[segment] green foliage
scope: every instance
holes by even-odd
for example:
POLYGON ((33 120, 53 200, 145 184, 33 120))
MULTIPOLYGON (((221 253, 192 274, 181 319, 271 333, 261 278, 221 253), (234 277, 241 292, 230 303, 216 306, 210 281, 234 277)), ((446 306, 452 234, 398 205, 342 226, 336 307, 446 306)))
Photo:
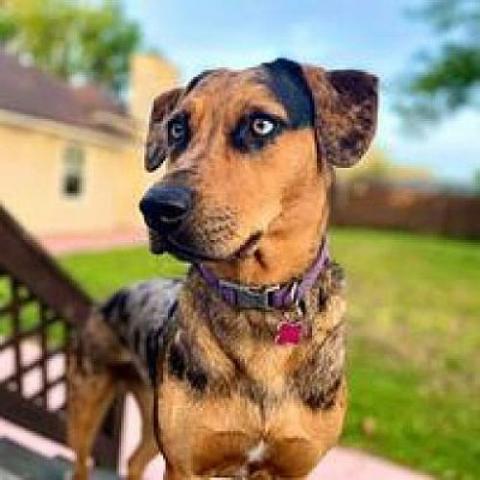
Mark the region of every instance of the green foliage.
POLYGON ((434 121, 439 119, 447 113, 468 105, 475 104, 480 82, 480 2, 476 0, 425 0, 425 5, 414 13, 415 17, 429 23, 440 40, 438 48, 433 51, 424 52, 419 56, 417 64, 413 66, 413 73, 407 75, 403 82, 403 95, 398 104, 398 110, 406 119, 434 121))
MULTIPOLYGON (((348 282, 349 363, 350 403, 343 443, 365 449, 407 465, 435 474, 436 478, 454 480, 472 480, 480 478, 480 404, 476 401, 480 396, 480 331, 478 326, 480 271, 480 250, 479 243, 414 234, 347 229, 335 229, 332 233, 332 252, 345 268, 348 282)), ((159 275, 179 275, 187 268, 168 256, 154 257, 144 247, 106 252, 70 255, 61 259, 62 263, 93 296, 101 298, 127 283, 159 275)))
POLYGON ((119 3, 113 0, 100 3, 73 2, 68 0, 10 0, 0 9, 0 42, 6 44, 10 50, 30 55, 37 65, 66 80, 78 78, 99 84, 113 92, 118 93, 125 87, 128 76, 129 58, 140 42, 140 31, 136 24, 126 19, 119 3))
POLYGON ((14 37, 17 32, 17 28, 13 18, 9 15, 7 11, 0 6, 0 46, 4 45, 14 37))

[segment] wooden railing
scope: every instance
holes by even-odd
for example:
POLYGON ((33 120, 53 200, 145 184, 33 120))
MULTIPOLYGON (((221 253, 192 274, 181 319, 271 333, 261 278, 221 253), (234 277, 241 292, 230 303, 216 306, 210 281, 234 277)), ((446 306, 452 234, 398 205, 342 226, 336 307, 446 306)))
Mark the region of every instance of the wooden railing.
MULTIPOLYGON (((92 307, 92 301, 84 292, 0 205, 0 416, 13 423, 63 444, 66 440, 66 415, 65 411, 67 395, 66 377, 69 342, 73 331, 86 320, 92 307)), ((116 468, 118 461, 122 408, 122 400, 119 399, 107 418, 102 432, 99 436, 94 451, 97 464, 116 468)))

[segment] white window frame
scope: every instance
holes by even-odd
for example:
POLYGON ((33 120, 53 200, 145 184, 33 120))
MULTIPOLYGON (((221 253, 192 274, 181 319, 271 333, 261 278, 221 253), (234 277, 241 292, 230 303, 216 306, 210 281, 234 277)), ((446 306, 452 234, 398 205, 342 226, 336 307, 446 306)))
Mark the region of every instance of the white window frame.
POLYGON ((86 186, 86 160, 85 149, 82 145, 76 144, 68 144, 64 149, 62 153, 61 178, 60 188, 62 198, 72 201, 80 200, 84 197, 86 186), (70 181, 76 183, 71 192, 68 191, 68 182, 70 181))

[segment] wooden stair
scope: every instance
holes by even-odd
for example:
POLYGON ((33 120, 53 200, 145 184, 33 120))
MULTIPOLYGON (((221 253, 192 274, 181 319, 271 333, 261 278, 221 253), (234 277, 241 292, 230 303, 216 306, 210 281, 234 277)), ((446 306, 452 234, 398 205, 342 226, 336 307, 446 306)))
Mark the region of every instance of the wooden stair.
MULTIPOLYGON (((66 459, 59 457, 49 458, 32 451, 9 439, 4 438, 0 438, 0 480, 66 480, 71 478, 71 463, 66 459)), ((93 480, 119 480, 120 477, 110 471, 103 469, 94 469, 89 477, 93 480)))
MULTIPOLYGON (((57 378, 51 378, 49 373, 51 361, 68 358, 70 340, 75 331, 87 318, 92 308, 93 301, 37 242, 2 206, 0 201, 0 354, 13 359, 14 367, 12 372, 0 372, 0 416, 14 424, 61 444, 66 444, 66 405, 67 387, 66 368, 57 378), (39 372, 39 381, 35 392, 28 392, 28 377, 39 372), (27 359, 26 344, 35 344, 40 353, 33 359, 27 359), (63 392, 60 404, 54 403, 55 394, 59 391, 63 392), (58 333, 56 343, 51 334, 54 330, 58 333)), ((94 447, 93 455, 98 465, 111 468, 118 467, 120 437, 123 407, 123 398, 119 397, 116 401, 105 422, 94 447)), ((13 444, 3 443, 3 448, 12 448, 13 444)), ((25 450, 25 455, 33 461, 34 457, 25 450)), ((0 463, 7 457, 0 452, 0 463)))

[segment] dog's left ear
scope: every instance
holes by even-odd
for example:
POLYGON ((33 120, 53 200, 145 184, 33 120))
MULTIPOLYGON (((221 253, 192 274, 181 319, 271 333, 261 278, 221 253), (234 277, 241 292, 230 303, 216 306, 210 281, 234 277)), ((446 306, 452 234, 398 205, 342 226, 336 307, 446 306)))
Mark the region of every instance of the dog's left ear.
POLYGON ((360 160, 367 150, 375 134, 377 122, 378 100, 378 81, 375 76, 361 71, 351 70, 342 70, 326 71, 320 68, 307 65, 302 69, 311 90, 315 108, 315 131, 320 158, 324 158, 330 163, 338 167, 350 167, 360 160))
POLYGON ((167 141, 167 135, 166 120, 170 114, 175 108, 184 91, 184 88, 176 88, 160 94, 154 101, 151 112, 145 152, 145 167, 147 171, 151 172, 158 168, 164 161, 167 155, 168 146, 167 141))

